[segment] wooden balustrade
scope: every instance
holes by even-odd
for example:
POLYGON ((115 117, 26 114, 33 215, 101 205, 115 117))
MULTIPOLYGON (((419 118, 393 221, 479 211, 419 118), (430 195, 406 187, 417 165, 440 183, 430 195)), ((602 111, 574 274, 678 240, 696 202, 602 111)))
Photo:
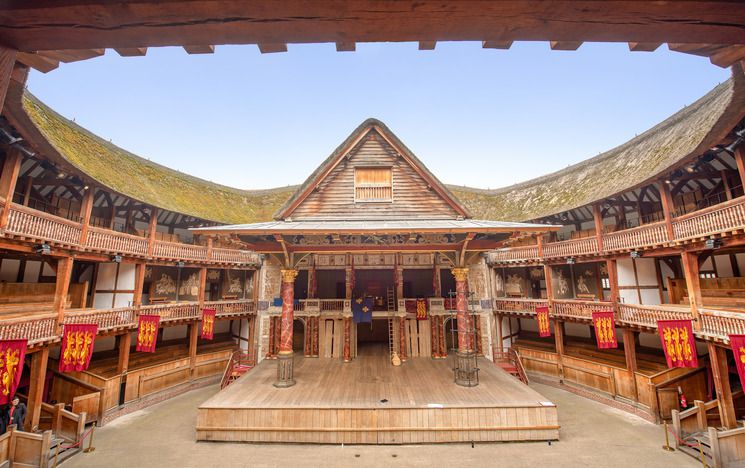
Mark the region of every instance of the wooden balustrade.
POLYGON ((535 315, 535 311, 536 307, 548 307, 548 299, 509 298, 499 298, 494 300, 494 309, 496 313, 506 313, 511 314, 515 313, 522 314, 535 315))
POLYGON ((0 340, 27 339, 29 346, 47 341, 52 341, 59 338, 59 334, 57 328, 57 318, 56 314, 41 316, 35 316, 26 318, 22 317, 0 320, 0 340))
POLYGON ((559 318, 565 318, 590 321, 592 318, 592 312, 613 311, 613 305, 611 302, 579 300, 554 300, 552 304, 552 315, 559 318))
POLYGON ((675 240, 684 240, 692 238, 702 237, 714 234, 745 228, 745 197, 739 197, 739 198, 682 216, 673 220, 673 229, 675 240))
POLYGON ((206 301, 204 304, 204 308, 212 308, 216 310, 216 316, 220 318, 244 316, 256 312, 256 303, 252 300, 224 300, 222 301, 206 301))
POLYGON ((596 236, 588 237, 557 242, 544 244, 543 247, 543 254, 545 258, 566 257, 584 255, 590 255, 598 252, 598 245, 596 236))
POLYGON ((490 262, 496 263, 516 261, 522 261, 539 260, 540 258, 538 247, 537 245, 525 246, 502 249, 488 253, 490 262))
POLYGON ((662 245, 668 242, 665 222, 642 225, 634 228, 608 233, 603 235, 603 243, 604 251, 617 251, 635 249, 658 245, 662 245))
POLYGON ((49 241, 70 246, 79 246, 82 229, 82 225, 69 220, 36 210, 21 205, 13 204, 9 212, 8 223, 6 230, 10 234, 27 237, 44 241, 49 241))
POLYGON ((165 304, 159 304, 142 306, 140 310, 140 314, 146 314, 159 315, 161 323, 166 322, 184 320, 191 320, 201 318, 201 310, 197 302, 181 302, 183 303, 165 304))
POLYGON ((125 308, 74 310, 66 311, 62 322, 66 324, 83 323, 93 323, 97 324, 99 332, 108 331, 124 328, 128 328, 136 326, 136 307, 123 307, 125 308))
POLYGON ((85 248, 90 250, 120 254, 125 254, 139 256, 147 256, 148 252, 148 239, 137 236, 100 228, 90 227, 85 248))
POLYGON ((172 259, 194 261, 203 261, 207 260, 207 247, 205 246, 184 244, 180 243, 170 242, 156 240, 154 244, 153 255, 154 258, 165 259, 172 259))
POLYGON ((717 339, 728 339, 728 335, 736 335, 745 334, 745 313, 701 308, 699 314, 701 321, 701 330, 696 333, 717 339))
MULTIPOLYGON (((89 226, 85 243, 81 245, 82 224, 77 222, 37 210, 13 202, 9 211, 8 224, 4 234, 10 236, 28 238, 36 241, 52 243, 87 251, 143 257, 148 257, 149 243, 148 238, 93 226, 89 226)), ((152 258, 179 261, 202 262, 211 262, 224 264, 259 265, 261 261, 260 256, 254 252, 242 250, 219 248, 209 249, 205 246, 155 240, 153 246, 152 258)))
POLYGON ((619 304, 616 316, 616 321, 622 324, 657 329, 657 320, 689 320, 693 318, 689 307, 685 306, 667 305, 648 305, 626 304, 619 304))

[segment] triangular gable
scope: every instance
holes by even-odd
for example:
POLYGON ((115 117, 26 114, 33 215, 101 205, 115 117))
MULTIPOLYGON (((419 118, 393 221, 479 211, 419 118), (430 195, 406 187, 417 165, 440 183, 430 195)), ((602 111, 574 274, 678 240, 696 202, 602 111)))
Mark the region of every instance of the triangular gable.
POLYGON ((424 165, 383 123, 375 119, 367 119, 319 166, 275 215, 275 219, 327 219, 422 218, 436 218, 445 219, 470 218, 470 214, 452 194, 424 165), (393 180, 393 193, 391 203, 355 203, 355 169, 372 167, 390 167, 393 180))

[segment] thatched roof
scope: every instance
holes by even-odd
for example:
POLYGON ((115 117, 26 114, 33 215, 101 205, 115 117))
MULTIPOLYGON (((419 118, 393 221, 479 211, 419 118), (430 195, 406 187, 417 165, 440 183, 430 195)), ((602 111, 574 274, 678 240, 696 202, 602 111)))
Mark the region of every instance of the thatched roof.
MULTIPOLYGON (((701 154, 709 147, 722 141, 745 115, 745 78, 741 66, 735 65, 731 79, 715 88, 701 99, 630 141, 600 155, 551 174, 505 188, 490 190, 448 185, 444 191, 478 220, 525 221, 559 213, 598 201, 652 181, 676 165, 701 154)), ((293 197, 298 195, 322 173, 325 166, 332 163, 359 132, 374 124, 384 129, 398 147, 414 160, 421 163, 402 142, 379 121, 366 121, 322 163, 303 185, 266 190, 246 191, 215 184, 168 168, 135 155, 104 140, 58 114, 16 85, 10 88, 4 111, 6 117, 40 153, 59 164, 68 164, 103 186, 149 205, 211 221, 229 224, 252 223, 268 221, 289 206, 293 197)))
POLYGON ((118 193, 155 207, 219 223, 234 223, 257 222, 269 220, 277 209, 295 190, 297 186, 251 191, 241 190, 214 183, 171 169, 135 155, 101 138, 55 112, 27 91, 16 96, 9 95, 4 113, 9 120, 36 148, 41 154, 57 163, 71 165, 85 177, 118 193))
POLYGON ((493 190, 485 190, 466 187, 450 186, 450 190, 479 218, 500 220, 525 221, 563 212, 596 202, 650 182, 680 163, 701 155, 712 146, 720 143, 745 115, 745 76, 740 65, 732 66, 732 78, 716 87, 704 96, 659 124, 616 148, 556 172, 511 186, 493 190))

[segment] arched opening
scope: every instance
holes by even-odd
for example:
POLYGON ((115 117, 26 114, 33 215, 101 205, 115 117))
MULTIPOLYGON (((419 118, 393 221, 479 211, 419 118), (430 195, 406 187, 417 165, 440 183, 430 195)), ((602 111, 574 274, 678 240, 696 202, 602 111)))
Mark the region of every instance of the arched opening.
POLYGON ((448 355, 455 352, 458 346, 458 336, 457 319, 454 317, 447 317, 444 323, 444 328, 445 336, 446 348, 448 355))
POLYGON ((293 345, 292 343, 293 352, 297 355, 304 355, 305 351, 305 320, 298 318, 293 321, 293 345))

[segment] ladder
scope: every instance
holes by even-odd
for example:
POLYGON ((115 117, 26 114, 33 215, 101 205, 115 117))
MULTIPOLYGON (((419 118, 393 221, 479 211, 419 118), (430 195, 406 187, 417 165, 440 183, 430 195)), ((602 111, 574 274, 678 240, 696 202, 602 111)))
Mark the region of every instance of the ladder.
POLYGON ((394 288, 389 287, 386 292, 388 319, 389 356, 389 359, 394 363, 394 355, 397 359, 398 357, 396 350, 395 329, 394 313, 396 309, 395 292, 394 288))

